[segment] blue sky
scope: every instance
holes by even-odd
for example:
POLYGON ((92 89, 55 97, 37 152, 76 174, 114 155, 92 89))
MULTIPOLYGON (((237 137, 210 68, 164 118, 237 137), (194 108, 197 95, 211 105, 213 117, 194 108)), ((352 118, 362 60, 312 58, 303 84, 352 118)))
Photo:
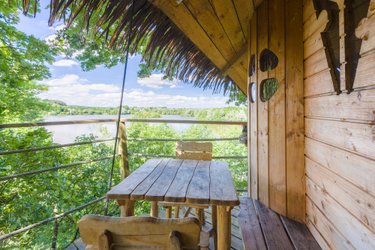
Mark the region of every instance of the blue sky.
MULTIPOLYGON (((82 71, 78 62, 72 58, 65 58, 61 54, 53 64, 49 66, 52 77, 41 82, 49 87, 49 90, 40 94, 40 98, 59 100, 71 105, 114 107, 119 105, 121 87, 124 65, 121 64, 109 69, 101 66, 94 70, 87 72, 82 71)), ((177 81, 167 81, 162 79, 162 75, 157 73, 153 74, 150 78, 138 79, 137 76, 138 66, 141 60, 140 56, 133 56, 129 60, 124 99, 124 104, 131 106, 156 107, 189 107, 193 108, 210 107, 221 107, 228 106, 226 102, 228 98, 220 94, 212 94, 211 90, 204 91, 198 88, 194 88, 190 85, 181 83, 177 81)), ((36 18, 30 18, 20 15, 20 22, 17 27, 24 32, 46 41, 53 38, 58 29, 64 26, 62 23, 57 23, 52 27, 48 27, 49 10, 45 8, 50 0, 42 0, 41 3, 42 8, 41 13, 37 14, 36 18)))

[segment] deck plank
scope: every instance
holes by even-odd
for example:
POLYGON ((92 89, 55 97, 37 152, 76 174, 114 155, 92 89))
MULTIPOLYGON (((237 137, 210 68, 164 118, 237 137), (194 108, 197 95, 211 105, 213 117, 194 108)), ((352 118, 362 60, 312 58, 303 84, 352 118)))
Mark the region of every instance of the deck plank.
POLYGON ((288 234, 295 248, 295 249, 302 250, 319 250, 321 249, 319 245, 310 232, 306 226, 302 224, 295 221, 289 219, 281 215, 281 219, 288 234))
POLYGON ((253 202, 249 198, 241 197, 240 202, 241 211, 238 215, 238 223, 242 230, 241 231, 243 239, 243 243, 247 250, 263 250, 267 249, 261 226, 257 216, 253 202))
POLYGON ((260 221, 264 236, 266 243, 268 249, 277 250, 277 249, 284 250, 294 250, 293 246, 289 239, 287 234, 281 221, 278 214, 277 214, 258 201, 254 201, 255 208, 259 216, 259 221, 260 221))

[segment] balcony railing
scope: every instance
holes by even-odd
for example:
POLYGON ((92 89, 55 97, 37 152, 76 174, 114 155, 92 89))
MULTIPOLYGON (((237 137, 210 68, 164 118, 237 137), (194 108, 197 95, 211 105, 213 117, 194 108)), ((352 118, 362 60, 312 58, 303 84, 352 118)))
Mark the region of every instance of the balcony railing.
MULTIPOLYGON (((58 164, 52 167, 47 167, 37 170, 13 173, 5 176, 0 176, 0 183, 12 180, 16 181, 21 178, 64 169, 73 168, 93 163, 117 159, 120 161, 120 169, 122 173, 122 177, 126 176, 130 171, 129 164, 129 157, 153 158, 157 157, 166 158, 174 158, 174 154, 164 154, 146 153, 141 150, 137 151, 129 151, 128 144, 135 142, 140 143, 148 143, 152 142, 165 143, 169 143, 179 141, 211 141, 215 142, 224 141, 238 141, 239 137, 217 138, 134 138, 126 136, 126 123, 163 123, 170 124, 174 123, 187 124, 219 125, 224 126, 246 126, 246 122, 238 121, 212 121, 190 120, 176 120, 154 119, 137 119, 128 118, 120 120, 119 135, 118 139, 119 151, 113 155, 103 155, 99 158, 73 162, 66 164, 58 164)), ((105 200, 105 192, 102 196, 68 210, 61 213, 56 213, 52 216, 18 229, 11 232, 4 232, 0 237, 0 243, 17 235, 49 223, 54 221, 54 230, 51 247, 55 249, 59 231, 58 228, 58 220, 67 217, 71 220, 70 215, 80 211, 88 207, 105 200)), ((0 157, 6 157, 17 154, 30 153, 71 147, 114 142, 117 138, 105 138, 86 141, 80 141, 71 143, 61 144, 30 148, 23 148, 5 151, 0 151, 0 157)), ((117 123, 118 119, 100 119, 98 120, 83 120, 65 121, 43 122, 8 124, 0 124, 0 130, 24 128, 42 127, 68 125, 110 123, 117 123)), ((213 159, 238 160, 247 159, 247 155, 214 155, 213 159)), ((243 189, 238 192, 247 192, 243 189)), ((78 231, 74 236, 76 239, 78 231)))

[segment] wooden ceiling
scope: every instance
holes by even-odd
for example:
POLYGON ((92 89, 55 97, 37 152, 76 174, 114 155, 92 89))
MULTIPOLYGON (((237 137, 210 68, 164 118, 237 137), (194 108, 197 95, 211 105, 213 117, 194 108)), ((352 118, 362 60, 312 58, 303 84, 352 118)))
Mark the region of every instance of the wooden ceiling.
POLYGON ((181 1, 171 0, 150 0, 151 3, 165 13, 193 43, 225 74, 231 78, 244 93, 246 93, 247 79, 247 45, 250 20, 256 7, 263 1, 261 0, 185 0, 181 1))

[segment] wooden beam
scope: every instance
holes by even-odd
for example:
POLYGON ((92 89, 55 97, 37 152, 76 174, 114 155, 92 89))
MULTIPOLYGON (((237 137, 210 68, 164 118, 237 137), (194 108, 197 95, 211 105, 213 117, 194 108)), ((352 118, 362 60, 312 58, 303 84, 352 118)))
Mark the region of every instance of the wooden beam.
POLYGON ((222 74, 227 74, 229 69, 239 62, 239 60, 243 57, 246 52, 247 54, 247 49, 248 49, 247 45, 246 45, 231 59, 229 61, 222 69, 222 74))

